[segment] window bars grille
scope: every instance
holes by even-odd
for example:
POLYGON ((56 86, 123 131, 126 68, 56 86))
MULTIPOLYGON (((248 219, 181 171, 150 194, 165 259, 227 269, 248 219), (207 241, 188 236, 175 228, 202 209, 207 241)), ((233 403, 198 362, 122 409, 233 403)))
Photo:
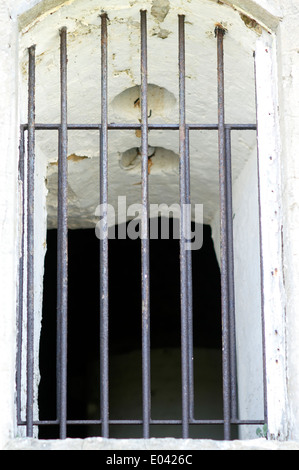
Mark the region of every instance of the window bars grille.
MULTIPOLYGON (((190 425, 219 424, 224 426, 224 439, 229 440, 231 436, 231 425, 259 425, 267 422, 266 398, 264 393, 264 420, 239 420, 237 412, 237 397, 234 284, 231 160, 231 131, 256 130, 256 124, 226 124, 224 101, 224 54, 223 47, 225 31, 219 24, 214 31, 217 42, 218 107, 218 124, 187 124, 185 115, 185 15, 178 15, 179 47, 178 67, 179 71, 179 123, 169 124, 148 124, 147 11, 140 11, 141 39, 141 124, 109 124, 108 119, 108 102, 107 51, 108 45, 107 14, 101 14, 101 124, 69 124, 67 116, 67 28, 62 28, 60 32, 61 88, 61 122, 57 124, 36 124, 35 119, 35 46, 29 48, 28 123, 21 126, 19 175, 23 190, 22 195, 23 209, 21 251, 19 275, 18 353, 17 360, 17 413, 18 425, 25 426, 27 437, 34 437, 34 426, 59 425, 61 439, 67 438, 67 425, 101 424, 102 437, 109 437, 109 426, 117 424, 142 424, 144 438, 150 438, 150 426, 159 424, 182 425, 182 438, 188 438, 190 425), (68 130, 98 130, 100 138, 100 205, 108 204, 108 131, 127 130, 141 130, 142 180, 142 273, 142 391, 143 413, 142 420, 109 420, 109 356, 108 239, 100 240, 100 363, 101 375, 99 397, 101 412, 101 420, 70 420, 67 416, 67 376, 68 270, 68 227, 67 182, 68 130), (181 419, 155 420, 151 418, 150 341, 149 195, 148 166, 148 130, 170 130, 179 132, 180 169, 179 173, 181 220, 185 220, 184 205, 190 203, 190 181, 189 134, 191 130, 218 130, 220 209, 221 263, 222 352, 223 360, 223 419, 195 419, 194 412, 192 295, 191 252, 185 249, 186 242, 184 228, 181 223, 180 252, 181 332, 182 408, 181 419), (57 312, 57 419, 50 421, 34 420, 34 201, 35 133, 40 130, 57 130, 59 139, 58 188, 57 312), (26 419, 21 418, 22 335, 23 320, 26 324, 26 419), (25 149, 25 135, 28 139, 27 156, 25 149), (23 305, 27 305, 25 318, 23 305)), ((107 229, 107 212, 103 213, 103 220, 107 229)))

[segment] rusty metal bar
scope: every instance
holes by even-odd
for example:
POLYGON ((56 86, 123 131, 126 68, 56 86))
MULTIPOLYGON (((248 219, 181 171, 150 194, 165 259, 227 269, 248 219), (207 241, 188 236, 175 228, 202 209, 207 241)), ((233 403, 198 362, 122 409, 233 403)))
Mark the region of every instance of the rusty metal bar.
POLYGON ((58 364, 59 370, 58 379, 58 407, 60 427, 60 439, 66 439, 67 435, 67 346, 68 298, 68 162, 67 164, 68 144, 67 113, 67 30, 65 27, 60 30, 60 34, 61 86, 61 124, 59 134, 58 182, 58 239, 57 262, 57 277, 58 281, 57 290, 57 300, 58 328, 59 332, 58 341, 58 364))
POLYGON ((101 119, 100 142, 100 204, 103 210, 103 227, 104 233, 100 240, 100 401, 102 425, 102 437, 109 438, 109 301, 108 290, 109 286, 108 279, 108 88, 107 71, 108 67, 107 62, 108 47, 107 14, 105 13, 101 15, 101 119))
POLYGON ((186 239, 186 223, 187 219, 186 215, 187 205, 186 176, 187 169, 186 154, 186 130, 185 107, 185 15, 179 15, 179 143, 180 165, 180 198, 181 212, 180 235, 180 277, 181 311, 181 357, 182 379, 182 438, 189 438, 189 357, 188 353, 189 349, 188 332, 188 273, 187 262, 186 239))
MULTIPOLYGON (((61 279, 60 260, 59 260, 61 252, 62 241, 61 240, 61 234, 60 230, 57 230, 57 271, 56 280, 57 286, 56 293, 57 291, 56 303, 57 307, 56 308, 57 321, 56 322, 56 415, 58 420, 60 419, 61 411, 60 413, 61 405, 61 340, 61 279)), ((58 132, 58 162, 61 161, 61 123, 58 132)), ((59 195, 58 193, 57 210, 58 208, 57 215, 59 220, 59 195)), ((58 169, 59 172, 59 166, 58 169)))
MULTIPOLYGON (((192 274, 192 252, 189 248, 187 251, 187 260, 186 258, 187 266, 187 292, 188 314, 188 356, 189 363, 188 367, 189 383, 189 416, 190 420, 194 419, 194 354, 193 331, 193 290, 192 281, 193 283, 192 274)), ((190 158, 189 143, 190 133, 188 127, 186 130, 186 175, 185 173, 186 181, 186 197, 188 208, 191 207, 191 198, 190 175, 190 158)), ((188 209, 188 218, 187 222, 191 228, 191 213, 188 209)))
MULTIPOLYGON (((108 123, 108 130, 141 130, 141 124, 133 123, 108 123)), ((148 127, 149 130, 168 130, 179 131, 179 124, 163 123, 158 124, 150 123, 149 122, 148 127)), ((186 129, 193 130, 218 130, 218 124, 203 124, 197 123, 191 124, 186 123, 186 129)), ((101 129, 101 124, 68 124, 68 130, 96 130, 101 129)), ((245 124, 225 124, 226 129, 228 128, 232 130, 256 130, 256 124, 249 123, 245 124)), ((60 124, 46 124, 38 123, 34 126, 36 130, 59 130, 60 124)), ((27 131, 28 126, 25 124, 20 127, 27 131)))
POLYGON ((17 405, 17 420, 21 421, 21 392, 22 370, 22 356, 23 334, 24 296, 24 274, 25 252, 25 213, 26 209, 25 204, 25 133, 24 129, 21 129, 20 143, 19 148, 19 182, 21 186, 20 191, 20 196, 21 200, 20 202, 22 214, 20 223, 21 227, 20 253, 19 262, 19 274, 18 297, 17 330, 17 354, 16 363, 17 367, 16 376, 16 381, 17 395, 16 399, 17 405))
POLYGON ((234 254, 233 231, 233 218, 232 195, 232 176, 231 153, 231 130, 226 127, 225 132, 226 158, 226 181, 227 209, 226 207, 227 215, 227 239, 228 271, 228 301, 230 332, 230 373, 231 381, 230 379, 231 397, 231 419, 237 419, 237 379, 236 356, 236 340, 235 317, 235 300, 234 277, 234 254))
POLYGON ((142 233, 141 240, 142 280, 142 384, 143 406, 143 438, 150 438, 151 395, 150 360, 150 264, 150 257, 149 253, 150 249, 149 242, 149 198, 148 175, 148 81, 147 58, 147 12, 141 9, 141 106, 141 134, 142 174, 142 217, 141 231, 142 233))
POLYGON ((222 317, 222 342, 223 358, 222 362, 223 366, 223 405, 224 427, 224 439, 229 441, 231 434, 231 428, 230 424, 231 416, 231 402, 230 387, 231 383, 230 376, 230 342, 229 319, 229 312, 228 255, 227 220, 227 185, 226 162, 225 130, 224 89, 224 61, 223 40, 225 32, 224 28, 217 27, 215 31, 217 38, 217 62, 218 84, 218 136, 219 158, 219 179, 220 201, 220 237, 221 259, 221 295, 222 317))
POLYGON ((35 53, 36 49, 33 45, 29 50, 29 87, 28 110, 28 131, 27 190, 27 410, 27 437, 33 437, 33 418, 34 396, 34 184, 35 162, 35 69, 35 53))
MULTIPOLYGON (((212 420, 204 419, 193 419, 188 423, 193 426, 196 425, 224 425, 224 419, 210 419, 212 420)), ((116 420, 112 419, 108 421, 110 425, 143 425, 143 419, 124 419, 116 420)), ((103 420, 97 419, 88 419, 78 420, 67 420, 67 425, 101 425, 103 420)), ((171 419, 159 420, 154 419, 150 420, 150 425, 181 425, 183 420, 171 419)), ((266 422, 263 420, 237 420, 232 419, 230 424, 237 425, 262 425, 266 422)), ((37 420, 33 422, 34 426, 55 426, 59 424, 59 420, 37 420)), ((26 424, 26 421, 18 421, 19 426, 26 424)))

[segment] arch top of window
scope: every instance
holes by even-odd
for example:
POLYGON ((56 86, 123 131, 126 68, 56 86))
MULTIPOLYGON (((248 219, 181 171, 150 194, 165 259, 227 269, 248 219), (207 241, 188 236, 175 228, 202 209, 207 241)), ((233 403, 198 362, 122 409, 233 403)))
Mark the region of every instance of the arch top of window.
MULTIPOLYGON (((40 22, 36 22, 20 40, 20 53, 23 87, 26 91, 26 80, 28 55, 26 48, 36 43, 37 74, 36 81, 36 123, 59 122, 59 59, 58 55, 59 29, 63 26, 67 26, 69 55, 68 70, 69 122, 76 123, 79 115, 82 122, 95 123, 99 118, 100 97, 98 89, 100 66, 100 11, 97 0, 90 0, 87 12, 85 0, 73 0, 68 2, 48 2, 43 5, 53 5, 53 15, 43 16, 40 9, 40 22), (79 85, 81 90, 80 97, 77 92, 79 85)), ((156 123, 164 122, 172 123, 178 113, 179 102, 177 80, 177 14, 182 11, 181 2, 169 2, 170 8, 163 21, 156 21, 152 7, 160 1, 136 1, 132 7, 128 0, 121 2, 112 0, 107 3, 109 21, 109 55, 108 59, 109 81, 108 91, 109 107, 109 122, 138 122, 140 110, 138 106, 138 94, 133 93, 140 83, 139 56, 139 12, 142 5, 148 8, 149 37, 149 121, 156 123), (159 60, 154 60, 153 50, 159 51, 159 60), (153 90, 158 90, 157 100, 153 99, 153 90)), ((228 30, 225 63, 227 74, 226 105, 226 123, 256 123, 254 68, 253 52, 259 33, 247 27, 239 14, 227 5, 208 0, 185 2, 187 39, 186 76, 187 102, 186 117, 187 123, 212 123, 217 121, 217 95, 215 22, 219 19, 228 30), (190 52, 191 48, 196 51, 193 58, 190 52)), ((87 146, 73 132, 70 143, 70 155, 88 156, 83 164, 95 162, 98 150, 97 136, 91 136, 87 146)), ((122 144, 114 143, 112 135, 109 150, 115 162, 130 149, 139 147, 140 142, 137 130, 133 140, 126 136, 122 144)), ((201 152, 204 161, 216 157, 217 139, 213 138, 213 147, 201 144, 199 135, 195 138, 193 133, 192 138, 193 151, 201 152)), ((152 131, 150 144, 156 148, 165 148, 177 154, 177 143, 169 133, 162 138, 152 131)), ((46 158, 51 174, 47 180, 50 186, 57 166, 56 143, 47 144, 46 158)), ((256 137, 254 133, 246 133, 245 141, 235 142, 238 147, 256 150, 256 137)), ((27 96, 25 92, 21 109, 24 123, 26 119, 27 96)), ((216 187, 212 181, 219 179, 216 171, 207 177, 211 186, 216 187)), ((125 175, 135 186, 134 172, 130 171, 125 175)), ((218 196, 214 192, 208 199, 218 204, 218 196)), ((239 168, 244 162, 241 158, 234 176, 239 173, 239 168)), ((215 208, 207 210, 207 222, 215 208)), ((154 174, 157 167, 156 162, 153 168, 154 174)), ((124 175, 119 171, 119 179, 124 175)))
MULTIPOLYGON (((269 0, 207 0, 208 2, 215 3, 222 5, 226 5, 236 10, 242 15, 256 22, 262 27, 270 32, 275 32, 283 15, 277 1, 269 0)), ((31 0, 29 3, 29 7, 25 11, 21 9, 15 13, 18 18, 19 31, 24 31, 45 17, 56 12, 64 6, 75 3, 78 0, 31 0)), ((143 7, 144 2, 141 2, 143 7)), ((18 7, 16 4, 16 10, 18 7)))

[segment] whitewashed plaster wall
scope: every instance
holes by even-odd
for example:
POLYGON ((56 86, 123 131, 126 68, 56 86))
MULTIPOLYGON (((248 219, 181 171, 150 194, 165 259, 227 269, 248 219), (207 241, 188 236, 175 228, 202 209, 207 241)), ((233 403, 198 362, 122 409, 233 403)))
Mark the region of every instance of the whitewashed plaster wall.
MULTIPOLYGON (((277 122, 277 107, 273 117, 271 111, 267 122, 266 113, 261 110, 262 124, 260 131, 260 155, 264 163, 263 170, 268 173, 271 165, 282 159, 282 202, 278 191, 279 185, 274 186, 272 190, 275 194, 271 224, 277 227, 280 223, 279 217, 283 214, 283 240, 283 255, 286 310, 286 335, 288 351, 287 373, 288 377, 288 406, 285 427, 282 433, 273 425, 273 434, 280 438, 299 439, 299 421, 298 398, 299 394, 297 348, 299 333, 299 326, 296 312, 299 301, 296 287, 299 276, 297 241, 298 237, 298 200, 299 192, 297 174, 296 151, 299 142, 298 129, 298 71, 299 49, 297 30, 299 12, 295 0, 280 2, 272 0, 261 0, 257 2, 249 0, 232 1, 236 8, 248 13, 258 21, 277 33, 277 57, 275 48, 271 50, 270 79, 279 86, 277 90, 279 107, 279 122, 277 122), (264 139, 272 124, 272 131, 281 128, 279 143, 274 145, 274 152, 266 158, 268 150, 264 139)), ((1 70, 2 95, 1 132, 1 140, 3 155, 0 161, 0 196, 1 256, 0 287, 2 306, 0 337, 1 410, 0 433, 0 446, 3 447, 6 441, 15 436, 14 402, 16 310, 18 234, 17 229, 18 200, 17 179, 19 110, 18 87, 18 17, 40 2, 42 8, 29 14, 29 18, 58 7, 62 2, 56 0, 45 2, 19 0, 15 1, 2 0, 0 6, 1 62, 6 65, 1 70)), ((267 279, 275 271, 275 265, 268 273, 269 253, 264 275, 267 279)), ((275 231, 273 238, 281 244, 281 239, 275 231)), ((276 245, 274 257, 278 258, 281 254, 276 245)), ((272 373, 277 364, 273 357, 272 373)), ((277 277, 281 283, 282 273, 278 272, 277 277)), ((260 80, 261 94, 264 89, 260 80)), ((285 332, 279 332, 281 346, 281 336, 285 332)), ((270 348, 275 343, 270 340, 270 348)), ((26 16, 21 19, 26 22, 26 16)), ((271 287, 275 289, 275 282, 271 287)), ((284 352, 279 355, 285 357, 284 352)), ((272 332, 273 338, 276 333, 272 332)))
MULTIPOLYGON (((260 235, 259 222, 257 153, 253 152, 250 156, 245 166, 233 185, 233 219, 234 241, 234 258, 236 333, 237 366, 239 401, 239 413, 240 419, 261 419, 264 415, 263 359, 262 316, 261 281, 260 256, 260 235)), ((216 254, 220 265, 220 245, 219 234, 220 230, 219 211, 217 211, 211 224, 216 254)), ((255 438, 255 428, 250 426, 241 426, 240 431, 240 437, 244 439, 255 438)))
MULTIPOLYGON (((263 353, 261 295, 260 248, 258 195, 257 176, 257 162, 256 153, 253 153, 234 185, 234 205, 233 209, 234 219, 235 279, 236 277, 235 290, 236 332, 237 365, 238 372, 239 408, 240 418, 245 419, 251 417, 257 419, 264 414, 263 391, 263 353)), ((240 431, 243 438, 254 437, 252 427, 242 427, 240 431)))
POLYGON ((282 2, 284 19, 281 23, 278 32, 278 65, 279 87, 279 105, 281 132, 281 150, 283 170, 282 177, 283 223, 283 258, 286 306, 286 329, 287 345, 288 397, 290 410, 289 417, 289 438, 299 439, 299 408, 298 393, 299 379, 297 359, 298 355, 299 320, 298 316, 299 296, 298 290, 299 270, 298 257, 299 221, 299 189, 297 147, 299 140, 298 126, 299 110, 299 37, 295 27, 299 19, 299 4, 295 1, 282 2))

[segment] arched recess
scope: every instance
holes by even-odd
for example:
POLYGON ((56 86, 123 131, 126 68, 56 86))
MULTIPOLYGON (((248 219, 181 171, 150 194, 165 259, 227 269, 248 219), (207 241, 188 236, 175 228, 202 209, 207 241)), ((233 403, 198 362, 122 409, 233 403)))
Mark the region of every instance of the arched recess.
MULTIPOLYGON (((228 0, 221 0, 221 3, 217 0, 211 0, 209 1, 227 5, 235 9, 251 18, 267 29, 275 32, 280 20, 279 16, 281 11, 277 11, 277 6, 270 1, 240 0, 236 0, 232 1, 228 0)), ((68 5, 77 0, 41 0, 37 2, 31 1, 32 5, 26 5, 26 11, 20 13, 21 7, 17 12, 20 32, 36 21, 40 20, 44 17, 57 11, 65 5, 68 5)))
MULTIPOLYGON (((283 355, 279 365, 279 371, 277 375, 277 364, 274 353, 277 349, 284 350, 285 346, 283 315, 283 293, 281 247, 280 179, 279 144, 279 128, 277 116, 276 53, 275 31, 279 23, 279 19, 270 8, 268 10, 255 1, 247 0, 225 1, 217 2, 210 0, 211 4, 219 3, 218 8, 229 6, 240 13, 241 18, 246 27, 259 30, 255 48, 256 81, 259 154, 260 218, 262 265, 262 297, 265 322, 265 341, 267 373, 267 397, 270 434, 274 436, 284 436, 286 423, 285 418, 286 395, 285 380, 285 366, 283 355), (273 265, 277 266, 277 276, 273 275, 273 265), (272 198, 270 204, 268 195, 271 191, 272 198), (267 222, 271 213, 271 225, 267 222), (279 401, 280 409, 276 408, 279 401)), ((61 10, 65 7, 71 7, 77 1, 45 0, 38 3, 19 17, 19 26, 24 35, 30 38, 35 27, 50 15, 54 17, 56 12, 61 21, 65 21, 61 10)), ((192 7, 189 1, 187 5, 179 5, 176 10, 181 13, 188 10, 192 16, 192 7)), ((167 31, 159 23, 153 35, 167 35, 167 31)), ((83 159, 82 164, 87 164, 89 154, 86 159, 86 152, 70 154, 83 159)), ((136 9, 147 7, 147 2, 135 2, 136 9)), ((87 34, 89 26, 81 22, 79 29, 87 34)), ((118 73, 128 75, 128 71, 123 67, 118 73)), ((40 168, 41 175, 45 171, 45 167, 40 168)), ((215 240, 217 240, 217 230, 215 226, 215 240)), ((130 148, 127 144, 123 150, 130 148)), ((56 164, 54 159, 50 164, 56 164)), ((212 214, 209 218, 212 224, 212 214)), ((76 36, 76 29, 72 33, 76 36)), ((76 22, 72 19, 73 26, 76 22)), ((247 259, 248 265, 251 259, 247 259)))

